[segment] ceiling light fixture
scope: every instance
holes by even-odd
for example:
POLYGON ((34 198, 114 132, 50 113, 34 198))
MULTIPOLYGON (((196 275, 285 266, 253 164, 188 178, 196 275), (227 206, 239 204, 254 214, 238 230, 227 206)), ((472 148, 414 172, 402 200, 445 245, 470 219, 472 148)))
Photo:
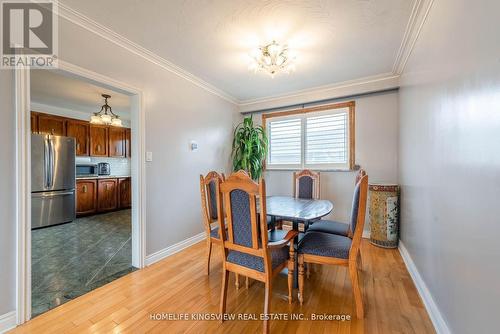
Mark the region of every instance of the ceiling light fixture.
POLYGON ((295 70, 295 57, 291 55, 287 45, 282 45, 273 40, 272 42, 266 45, 262 46, 257 50, 255 50, 252 56, 253 62, 249 65, 249 69, 255 72, 260 71, 266 72, 273 77, 280 72, 289 73, 295 70))
POLYGON ((122 127, 122 121, 117 115, 112 112, 112 108, 107 104, 107 99, 112 97, 106 94, 100 94, 105 100, 105 104, 101 106, 101 110, 95 113, 91 116, 90 123, 95 124, 102 124, 120 127, 122 127), (109 115, 108 113, 109 110, 109 115))

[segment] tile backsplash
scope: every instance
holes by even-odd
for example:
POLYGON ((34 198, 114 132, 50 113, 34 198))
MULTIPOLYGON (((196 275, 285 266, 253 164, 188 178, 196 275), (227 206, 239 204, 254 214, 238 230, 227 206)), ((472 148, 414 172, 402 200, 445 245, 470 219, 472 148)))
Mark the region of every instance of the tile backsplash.
POLYGON ((112 176, 131 176, 130 158, 117 158, 95 157, 79 157, 77 156, 75 160, 76 164, 81 164, 88 163, 97 164, 101 162, 105 162, 110 164, 110 170, 112 176))

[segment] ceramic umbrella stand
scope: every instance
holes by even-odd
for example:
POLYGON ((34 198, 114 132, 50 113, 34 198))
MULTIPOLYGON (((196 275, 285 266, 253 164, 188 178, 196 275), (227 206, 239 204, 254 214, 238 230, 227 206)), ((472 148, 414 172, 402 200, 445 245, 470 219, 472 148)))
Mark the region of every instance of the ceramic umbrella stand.
POLYGON ((399 186, 394 184, 369 184, 369 217, 371 229, 370 240, 374 245, 386 248, 397 248, 399 239, 399 186))

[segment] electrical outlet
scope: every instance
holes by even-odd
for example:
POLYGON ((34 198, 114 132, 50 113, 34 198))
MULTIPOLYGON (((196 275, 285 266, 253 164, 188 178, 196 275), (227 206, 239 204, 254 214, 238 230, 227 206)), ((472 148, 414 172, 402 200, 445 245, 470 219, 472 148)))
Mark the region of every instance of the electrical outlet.
POLYGON ((146 161, 149 162, 153 161, 153 152, 149 151, 147 151, 146 154, 146 161))

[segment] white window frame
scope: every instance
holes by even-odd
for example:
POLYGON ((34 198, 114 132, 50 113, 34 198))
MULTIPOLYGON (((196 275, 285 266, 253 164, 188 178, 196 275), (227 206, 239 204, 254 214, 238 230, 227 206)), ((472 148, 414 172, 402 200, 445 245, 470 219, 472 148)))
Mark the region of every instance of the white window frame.
MULTIPOLYGON (((269 139, 269 123, 278 120, 301 119, 301 164, 270 164, 266 163, 265 170, 300 170, 304 169, 325 170, 353 170, 355 167, 355 127, 354 123, 355 119, 355 101, 321 106, 296 110, 266 114, 262 114, 262 123, 265 128, 269 139), (306 119, 310 117, 335 114, 347 112, 347 119, 347 160, 345 163, 306 164, 306 142, 307 134, 306 119)), ((271 161, 269 155, 271 151, 269 146, 267 161, 271 161)))

